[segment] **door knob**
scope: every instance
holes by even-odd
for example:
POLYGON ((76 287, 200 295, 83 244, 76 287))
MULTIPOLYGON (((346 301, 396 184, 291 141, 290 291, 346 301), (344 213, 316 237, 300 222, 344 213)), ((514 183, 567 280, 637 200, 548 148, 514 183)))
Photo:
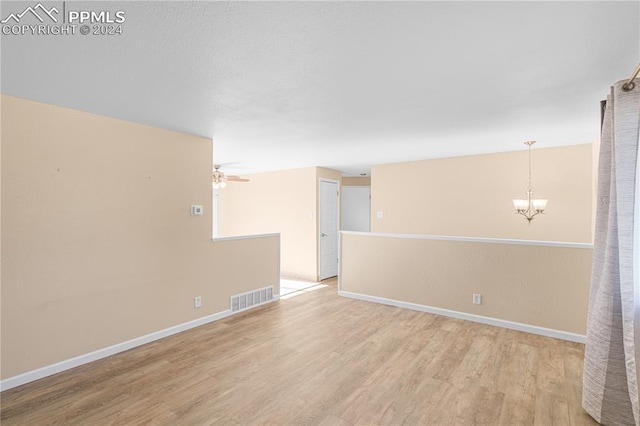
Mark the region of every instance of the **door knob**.
POLYGON ((324 233, 322 233, 321 236, 324 237, 328 236, 328 234, 324 233))

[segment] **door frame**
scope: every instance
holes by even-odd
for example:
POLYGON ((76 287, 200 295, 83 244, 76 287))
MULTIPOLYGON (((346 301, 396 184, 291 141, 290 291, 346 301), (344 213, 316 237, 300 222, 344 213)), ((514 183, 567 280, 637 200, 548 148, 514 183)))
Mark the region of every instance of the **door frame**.
POLYGON ((322 182, 335 183, 338 191, 336 198, 337 199, 336 206, 336 223, 337 227, 336 232, 336 240, 337 244, 336 249, 338 261, 337 264, 337 272, 336 276, 339 276, 340 268, 340 227, 341 221, 340 210, 341 206, 340 202, 341 192, 341 183, 340 181, 322 177, 318 178, 317 195, 316 222, 317 254, 317 273, 318 281, 322 280, 321 276, 322 268, 321 229, 321 205, 322 201, 321 192, 321 188, 322 182))

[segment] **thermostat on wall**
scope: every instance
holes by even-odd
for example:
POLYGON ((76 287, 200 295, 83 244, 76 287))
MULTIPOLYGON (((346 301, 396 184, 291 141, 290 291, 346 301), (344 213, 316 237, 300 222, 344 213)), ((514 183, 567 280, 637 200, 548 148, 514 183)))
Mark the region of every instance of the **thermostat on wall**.
POLYGON ((196 215, 203 215, 203 206, 201 205, 192 205, 191 208, 191 215, 195 216, 196 215))

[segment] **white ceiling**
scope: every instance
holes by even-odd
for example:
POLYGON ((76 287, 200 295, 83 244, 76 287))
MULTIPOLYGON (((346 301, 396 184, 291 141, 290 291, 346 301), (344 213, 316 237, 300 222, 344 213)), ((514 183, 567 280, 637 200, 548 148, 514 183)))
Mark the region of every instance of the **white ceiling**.
MULTIPOLYGON (((66 7, 78 10, 124 10, 127 18, 120 36, 2 36, 1 93, 214 138, 214 162, 226 164, 226 172, 243 173, 318 165, 341 170, 347 175, 356 175, 375 164, 429 158, 525 149, 524 140, 539 140, 538 148, 593 142, 599 132, 599 101, 605 98, 611 84, 628 77, 640 60, 640 2, 102 2, 66 2, 66 7)), ((1 2, 1 18, 37 2, 15 3, 1 2)))

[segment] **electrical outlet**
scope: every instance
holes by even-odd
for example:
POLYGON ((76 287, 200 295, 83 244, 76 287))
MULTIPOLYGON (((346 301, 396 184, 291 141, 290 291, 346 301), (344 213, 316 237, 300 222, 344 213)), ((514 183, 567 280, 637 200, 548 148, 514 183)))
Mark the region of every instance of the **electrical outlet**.
POLYGON ((194 298, 194 308, 200 308, 202 305, 202 300, 201 296, 197 296, 195 297, 194 298))
POLYGON ((481 294, 473 294, 473 304, 481 305, 481 299, 482 298, 481 294))

